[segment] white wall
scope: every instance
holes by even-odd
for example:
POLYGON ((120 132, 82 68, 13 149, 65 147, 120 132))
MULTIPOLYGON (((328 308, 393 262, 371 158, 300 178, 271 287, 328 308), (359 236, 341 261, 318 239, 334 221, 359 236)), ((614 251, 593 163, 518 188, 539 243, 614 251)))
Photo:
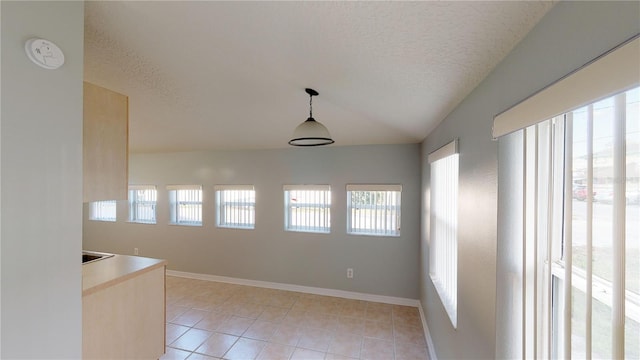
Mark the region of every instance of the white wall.
POLYGON ((518 312, 518 273, 512 270, 518 268, 518 245, 508 241, 510 218, 502 217, 507 209, 498 209, 498 198, 513 195, 506 192, 512 179, 501 177, 502 187, 498 188, 498 161, 498 145, 491 138, 492 121, 494 116, 640 31, 640 2, 559 2, 512 52, 422 143, 422 174, 423 218, 428 219, 429 181, 430 174, 425 155, 452 139, 460 138, 460 183, 458 269, 458 329, 453 329, 428 274, 428 222, 422 225, 421 299, 438 358, 519 358, 518 334, 521 316, 518 312))
POLYGON ((8 359, 22 358, 39 359, 49 358, 72 359, 81 357, 81 263, 79 257, 81 248, 82 158, 82 83, 83 61, 83 2, 19 2, 1 1, 1 76, 2 80, 0 134, 1 205, 0 209, 1 319, 1 357, 8 359), (65 52, 66 64, 57 70, 45 70, 30 62, 24 52, 24 41, 37 35, 55 42, 65 52))
POLYGON ((128 212, 126 200, 118 204, 118 221, 114 223, 89 221, 85 210, 83 247, 92 250, 131 254, 135 246, 140 249, 140 255, 168 259, 170 269, 189 272, 341 290, 413 299, 418 299, 418 288, 420 183, 419 144, 391 145, 312 148, 290 148, 274 150, 222 151, 156 154, 135 154, 130 157, 130 184, 154 184, 158 186, 158 223, 154 225, 126 223, 128 212), (348 183, 379 183, 403 184, 401 237, 354 236, 346 234, 346 187, 348 183), (332 186, 331 234, 315 234, 284 231, 283 184, 328 184, 332 186), (223 229, 215 227, 214 194, 213 187, 217 184, 254 184, 256 192, 256 230, 223 229), (169 225, 166 184, 202 184, 204 188, 203 227, 191 227, 169 225), (346 279, 346 268, 354 268, 354 279, 346 279))

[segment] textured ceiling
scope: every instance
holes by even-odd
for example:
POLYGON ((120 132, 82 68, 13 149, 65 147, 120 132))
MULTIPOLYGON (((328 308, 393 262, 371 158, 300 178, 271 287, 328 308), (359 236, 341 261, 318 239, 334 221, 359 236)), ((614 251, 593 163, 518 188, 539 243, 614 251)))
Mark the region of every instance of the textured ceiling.
POLYGON ((547 1, 475 2, 218 2, 88 1, 85 5, 85 80, 128 95, 130 103, 130 151, 135 152, 179 151, 213 149, 261 149, 286 147, 294 128, 308 117, 308 96, 303 89, 310 86, 321 94, 313 100, 314 118, 327 126, 336 142, 333 146, 365 144, 419 143, 508 53, 554 4, 547 1))

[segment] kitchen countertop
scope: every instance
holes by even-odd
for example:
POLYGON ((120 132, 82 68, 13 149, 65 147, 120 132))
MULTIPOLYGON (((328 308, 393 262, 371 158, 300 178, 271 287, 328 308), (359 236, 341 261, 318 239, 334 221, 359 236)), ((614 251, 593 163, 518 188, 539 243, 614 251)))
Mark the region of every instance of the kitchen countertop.
POLYGON ((127 280, 133 277, 167 264, 167 260, 156 259, 136 256, 120 255, 117 254, 111 257, 82 265, 83 278, 83 290, 82 295, 86 296, 105 288, 127 280))

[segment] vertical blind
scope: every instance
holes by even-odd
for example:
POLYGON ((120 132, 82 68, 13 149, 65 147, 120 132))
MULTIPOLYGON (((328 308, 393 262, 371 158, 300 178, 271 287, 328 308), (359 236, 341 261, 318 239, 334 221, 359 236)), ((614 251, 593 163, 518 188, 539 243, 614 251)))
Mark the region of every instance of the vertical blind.
POLYGON ((430 257, 430 276, 454 327, 457 327, 457 244, 458 188, 458 162, 457 139, 437 150, 429 155, 430 169, 430 243, 429 247, 430 257))
POLYGON ((524 148, 525 157, 523 265, 523 356, 535 358, 640 358, 640 225, 640 87, 601 100, 526 129, 524 148))
MULTIPOLYGON (((640 36, 631 39, 494 118, 494 138, 506 135, 522 136, 523 182, 523 199, 515 200, 516 194, 503 194, 514 198, 513 203, 522 203, 522 283, 521 356, 533 358, 640 358, 640 253, 640 65, 640 36)), ((504 145, 513 146, 519 142, 507 141, 504 145)), ((517 230, 507 232, 517 237, 517 230)))
POLYGON ((350 184, 346 186, 347 194, 347 233, 353 234, 366 235, 396 236, 400 236, 401 195, 402 185, 380 185, 358 184, 350 184))
POLYGON ((97 201, 91 203, 90 216, 91 220, 116 222, 116 200, 107 200, 105 201, 97 201))
POLYGON ((172 224, 185 225, 202 225, 202 187, 199 185, 173 185, 166 188, 169 190, 170 208, 170 216, 172 224))
POLYGON ((153 224, 156 223, 156 213, 157 193, 156 186, 150 185, 129 185, 129 221, 141 223, 149 223, 153 224))
POLYGON ((329 185, 284 185, 285 217, 285 229, 291 231, 313 232, 326 233, 330 233, 330 217, 331 193, 329 185))
POLYGON ((253 185, 215 185, 216 197, 217 219, 217 226, 224 227, 252 229, 255 227, 255 191, 253 185))

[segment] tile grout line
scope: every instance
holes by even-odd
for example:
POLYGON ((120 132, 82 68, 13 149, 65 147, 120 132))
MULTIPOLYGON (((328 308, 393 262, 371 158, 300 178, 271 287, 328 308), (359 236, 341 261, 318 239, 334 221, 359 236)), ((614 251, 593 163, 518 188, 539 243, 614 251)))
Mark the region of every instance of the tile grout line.
MULTIPOLYGON (((268 306, 272 306, 271 302, 265 304, 263 300, 255 301, 247 301, 246 294, 244 294, 236 289, 227 296, 225 301, 221 304, 216 306, 203 308, 192 307, 194 304, 185 306, 181 305, 177 305, 182 300, 188 300, 188 295, 173 300, 169 305, 185 307, 185 311, 174 316, 166 322, 178 326, 184 326, 188 328, 186 331, 175 339, 167 347, 187 352, 191 355, 196 354, 207 356, 206 354, 197 352, 198 348, 211 338, 215 334, 229 335, 237 337, 233 344, 228 348, 222 356, 224 357, 238 342, 242 338, 263 343, 262 349, 256 354, 256 358, 260 356, 270 344, 276 344, 293 348, 293 350, 288 359, 292 359, 296 349, 305 349, 315 351, 317 350, 301 347, 302 336, 298 337, 295 345, 280 344, 270 341, 278 330, 277 329, 266 339, 252 338, 244 336, 252 326, 260 321, 272 323, 280 327, 286 323, 286 318, 291 312, 304 298, 304 294, 301 295, 284 289, 285 293, 291 293, 297 295, 288 307, 280 307, 287 310, 277 321, 272 319, 260 320, 260 318, 268 306), (217 312, 226 313, 226 311, 220 309, 222 305, 234 299, 238 302, 260 306, 260 313, 246 319, 251 319, 251 324, 246 327, 239 335, 220 332, 218 327, 214 330, 202 329, 196 327, 205 317, 199 319, 189 326, 170 322, 192 310, 201 311, 209 313, 216 311, 217 312), (207 331, 210 335, 196 346, 193 351, 188 351, 170 346, 191 330, 200 330, 207 331)), ((366 328, 367 322, 380 323, 379 319, 367 317, 367 310, 373 304, 378 303, 364 300, 366 306, 364 315, 362 317, 343 315, 341 310, 336 313, 315 309, 316 312, 327 314, 331 314, 336 320, 331 329, 306 325, 299 327, 303 329, 311 328, 330 332, 337 329, 340 325, 340 319, 344 318, 349 319, 362 319, 362 325, 359 337, 360 341, 359 352, 359 358, 362 359, 365 347, 365 340, 369 338, 373 340, 383 340, 382 338, 372 337, 366 337, 366 328)), ((400 324, 393 307, 391 304, 389 311, 391 322, 391 334, 393 357, 397 358, 397 331, 396 327, 400 324)), ((331 346, 338 338, 338 333, 332 333, 327 342, 325 351, 318 351, 326 356, 330 355, 347 356, 330 352, 331 346)), ((312 313, 315 310, 305 306, 304 308, 304 314, 312 313)), ((227 314, 233 316, 239 316, 232 312, 227 314)), ((412 324, 405 324, 413 329, 412 324)), ((420 326, 422 319, 418 318, 420 326)), ((417 345, 410 341, 412 346, 417 345)), ((311 297, 309 301, 314 301, 311 297)))

